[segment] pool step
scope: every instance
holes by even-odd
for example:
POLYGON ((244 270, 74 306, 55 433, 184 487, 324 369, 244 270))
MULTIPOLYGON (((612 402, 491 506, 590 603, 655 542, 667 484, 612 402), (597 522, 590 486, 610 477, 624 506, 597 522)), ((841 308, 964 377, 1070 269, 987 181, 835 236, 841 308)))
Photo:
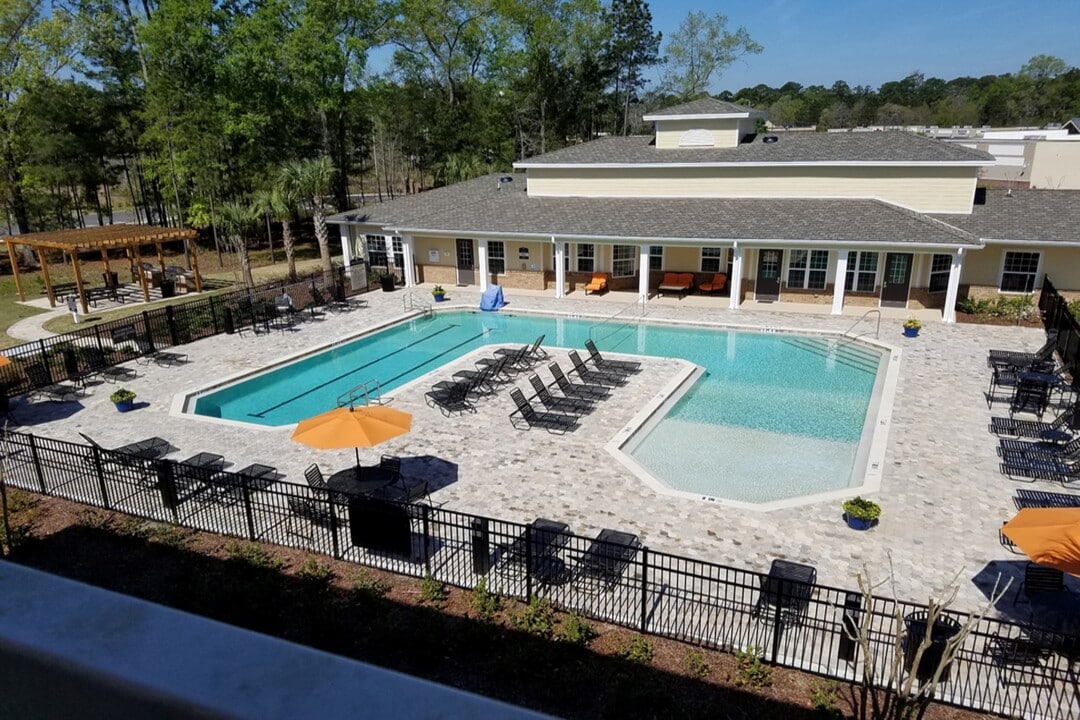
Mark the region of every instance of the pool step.
POLYGON ((833 339, 792 336, 784 339, 785 343, 806 351, 858 370, 871 373, 876 373, 880 362, 880 355, 873 351, 865 349, 850 341, 844 341, 833 339))

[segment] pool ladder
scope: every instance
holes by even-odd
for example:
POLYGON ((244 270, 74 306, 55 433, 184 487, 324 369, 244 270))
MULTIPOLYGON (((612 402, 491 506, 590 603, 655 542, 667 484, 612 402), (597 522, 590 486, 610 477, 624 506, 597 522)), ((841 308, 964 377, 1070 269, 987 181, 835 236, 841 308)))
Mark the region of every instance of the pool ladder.
POLYGON ((408 291, 403 296, 403 310, 405 313, 416 311, 420 312, 422 316, 427 317, 433 316, 433 309, 431 304, 420 299, 415 291, 408 291))
POLYGON ((851 332, 872 314, 877 314, 877 321, 874 333, 876 339, 880 339, 880 326, 882 315, 880 309, 875 308, 867 311, 846 330, 842 333, 842 337, 856 339, 862 335, 850 335, 851 332))
POLYGON ((381 405, 381 386, 378 380, 373 379, 354 387, 338 396, 337 401, 337 407, 353 406, 359 404, 366 405, 381 405), (358 402, 362 398, 362 403, 358 402))

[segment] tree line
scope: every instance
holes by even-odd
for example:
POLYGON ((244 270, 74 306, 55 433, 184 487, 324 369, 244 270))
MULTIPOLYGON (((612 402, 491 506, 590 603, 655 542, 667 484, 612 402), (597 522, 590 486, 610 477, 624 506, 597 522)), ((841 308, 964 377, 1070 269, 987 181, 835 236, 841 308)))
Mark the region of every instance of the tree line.
MULTIPOLYGON (((764 50, 744 28, 730 28, 724 15, 690 12, 669 39, 654 30, 645 0, 58 0, 0 0, 0 197, 9 225, 26 232, 80 224, 86 215, 108 224, 122 207, 142 221, 221 228, 225 243, 243 242, 261 223, 314 215, 324 236, 324 210, 357 205, 359 196, 385 198, 508 168, 514 161, 600 136, 648 131, 639 120, 646 111, 707 95, 733 61, 764 50), (386 68, 373 68, 368 61, 376 47, 393 50, 386 68)), ((1015 74, 945 81, 916 74, 876 89, 837 82, 830 86, 759 86, 719 94, 721 98, 766 110, 776 124, 828 127, 919 122, 943 125, 1038 124, 1080 114, 1080 71, 1040 55, 1015 74)))

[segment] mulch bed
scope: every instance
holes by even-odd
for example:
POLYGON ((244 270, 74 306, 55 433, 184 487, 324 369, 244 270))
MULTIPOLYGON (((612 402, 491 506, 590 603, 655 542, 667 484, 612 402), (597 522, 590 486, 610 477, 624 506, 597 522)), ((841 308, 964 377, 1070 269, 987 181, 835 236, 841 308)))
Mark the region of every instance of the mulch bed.
POLYGON ((1013 326, 1033 328, 1043 328, 1043 323, 1037 313, 1032 317, 1026 319, 1018 323, 1013 319, 1005 317, 998 317, 983 315, 978 315, 956 311, 956 319, 958 323, 991 325, 1000 326, 1013 326))
MULTIPOLYGON (((93 509, 61 500, 8 490, 13 525, 20 528, 9 560, 87 583, 543 712, 569 718, 784 718, 788 720, 858 716, 858 689, 791 670, 766 666, 768 684, 750 688, 734 655, 661 638, 643 637, 628 629, 590 622, 598 634, 587 648, 557 637, 567 617, 558 613, 554 639, 517 630, 513 619, 523 611, 523 604, 507 600, 491 620, 478 619, 471 592, 448 588, 444 600, 435 600, 431 584, 284 547, 254 544, 93 509), (644 638, 652 656, 645 662, 624 659, 631 647, 640 650, 644 638)), ((960 720, 987 716, 948 707, 933 706, 925 717, 934 720, 960 720)))

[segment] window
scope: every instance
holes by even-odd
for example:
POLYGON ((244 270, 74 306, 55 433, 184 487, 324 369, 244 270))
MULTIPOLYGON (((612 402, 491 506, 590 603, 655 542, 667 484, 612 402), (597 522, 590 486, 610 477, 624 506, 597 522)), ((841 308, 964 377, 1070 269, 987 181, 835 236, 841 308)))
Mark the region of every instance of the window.
POLYGON ((1034 289, 1041 254, 1037 252, 1020 252, 1010 251, 1005 253, 1004 261, 999 289, 1003 292, 1031 293, 1034 289))
POLYGON ((489 241, 488 246, 488 266, 490 274, 499 275, 504 275, 506 271, 505 254, 505 243, 502 241, 489 241))
POLYGON ((595 246, 592 244, 577 244, 577 270, 580 272, 594 272, 595 246))
POLYGON ((394 267, 402 270, 405 266, 403 244, 403 240, 399 237, 392 237, 392 247, 394 263, 394 267))
POLYGON ((810 289, 822 289, 826 288, 828 261, 828 251, 795 249, 790 252, 787 284, 787 288, 810 289))
POLYGON ((366 235, 369 265, 380 267, 387 267, 388 263, 386 240, 384 236, 378 235, 366 235))
POLYGON ((719 248, 703 247, 701 251, 701 272, 717 273, 722 272, 723 248, 719 248))
POLYGON ((649 253, 649 270, 663 270, 663 260, 664 250, 663 246, 650 246, 649 253))
POLYGON ((613 251, 612 274, 615 277, 633 276, 635 267, 634 258, 636 247, 628 245, 613 245, 613 251))
POLYGON ((947 291, 952 262, 952 256, 948 254, 935 254, 932 258, 928 288, 928 291, 932 293, 938 293, 947 291))
POLYGON ((878 262, 878 252, 858 252, 849 254, 845 285, 846 291, 863 292, 873 292, 876 286, 876 281, 878 262))

